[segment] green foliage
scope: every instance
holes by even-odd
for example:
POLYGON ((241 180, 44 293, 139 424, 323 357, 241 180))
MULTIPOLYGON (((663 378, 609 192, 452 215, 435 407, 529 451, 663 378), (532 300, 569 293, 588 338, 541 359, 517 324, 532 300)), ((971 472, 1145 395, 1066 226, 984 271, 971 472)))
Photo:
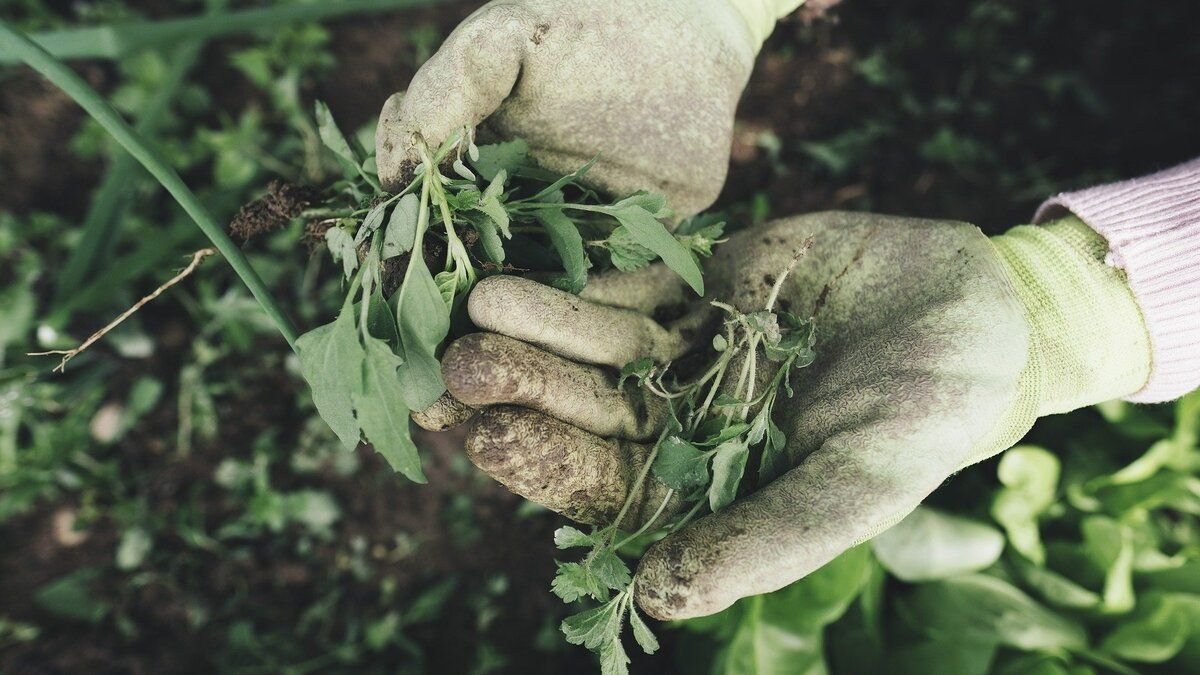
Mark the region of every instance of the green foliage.
MULTIPOLYGON (((688 384, 666 383, 668 370, 645 358, 623 366, 617 386, 622 387, 632 378, 650 394, 663 397, 671 407, 671 416, 613 523, 586 534, 574 528, 561 528, 554 536, 558 548, 590 547, 582 562, 560 563, 551 590, 568 604, 586 597, 604 603, 568 618, 561 628, 569 641, 597 652, 604 675, 627 673, 628 659, 619 636, 627 618, 636 641, 647 654, 658 650, 658 641, 636 613, 630 600, 637 582, 616 552, 644 535, 651 538, 665 536, 688 524, 706 505, 711 512, 721 511, 737 498, 752 451, 774 472, 781 466, 784 441, 771 419, 781 389, 792 395, 788 380, 793 369, 806 367, 814 361, 812 323, 774 308, 778 290, 804 251, 799 251, 778 279, 763 309, 747 315, 720 301, 711 303, 728 314, 721 335, 713 341, 715 360, 705 372, 688 384), (623 538, 619 529, 636 496, 643 493, 649 469, 669 489, 654 515, 635 532, 623 538), (659 523, 659 516, 676 494, 694 505, 680 516, 659 523), (754 375, 760 359, 776 369, 763 391, 756 392, 754 375), (729 368, 736 363, 742 367, 736 374, 729 368)), ((708 224, 685 226, 684 235, 704 238, 703 231, 716 236, 719 230, 708 224)))
MULTIPOLYGON (((407 412, 431 406, 445 391, 437 358, 466 295, 481 276, 500 271, 519 271, 505 262, 535 260, 538 249, 552 248, 559 256, 555 285, 578 294, 586 283, 588 269, 608 262, 624 270, 621 250, 637 250, 637 267, 660 258, 700 294, 704 290, 697 258, 709 254, 722 229, 719 223, 692 220, 675 235, 663 223, 672 216, 661 195, 637 193, 608 205, 580 184, 592 162, 565 176, 551 176, 531 163, 520 140, 477 148, 465 133, 454 136, 435 151, 422 147, 423 161, 410 184, 396 194, 381 194, 372 156, 339 129, 326 105, 317 103, 315 128, 319 137, 341 166, 345 178, 331 187, 329 200, 309 212, 331 224, 323 238, 333 259, 352 282, 337 320, 300 337, 300 367, 313 390, 314 405, 349 449, 355 447, 363 434, 403 474, 416 481, 424 480, 407 425, 407 412), (383 298, 384 261, 403 255, 404 274, 394 297, 383 298), (446 251, 445 266, 435 273, 426 259, 435 246, 446 251), (372 326, 395 325, 396 336, 372 336, 372 326), (444 176, 438 167, 452 160, 457 179, 444 176), (467 245, 467 232, 475 235, 476 244, 467 245)), ((735 468, 739 456, 726 450, 720 465, 735 468)), ((725 483, 736 488, 740 470, 725 483)))
MULTIPOLYGON (((875 539, 783 591, 745 600, 716 616, 684 622, 685 629, 705 634, 718 672, 752 672, 781 663, 779 672, 813 672, 988 673, 1142 672, 1144 665, 1160 663, 1165 672, 1190 672, 1200 665, 1200 535, 1196 488, 1178 489, 1183 484, 1194 485, 1200 462, 1196 431, 1200 418, 1200 392, 1171 405, 1148 409, 1113 403, 1101 407, 1110 424, 1096 424, 1095 412, 1085 411, 1041 423, 1030 438, 1050 446, 1022 445, 1009 450, 998 461, 967 469, 957 480, 971 482, 992 474, 990 513, 995 526, 982 522, 979 494, 953 512, 925 505, 875 539), (850 588, 846 602, 832 606, 821 622, 800 622, 814 600, 790 597, 799 586, 832 594, 850 588), (847 555, 860 556, 871 580, 848 587, 822 577, 845 564, 847 555), (763 622, 775 605, 786 620, 763 622)), ((665 454, 687 459, 686 449, 665 454)))

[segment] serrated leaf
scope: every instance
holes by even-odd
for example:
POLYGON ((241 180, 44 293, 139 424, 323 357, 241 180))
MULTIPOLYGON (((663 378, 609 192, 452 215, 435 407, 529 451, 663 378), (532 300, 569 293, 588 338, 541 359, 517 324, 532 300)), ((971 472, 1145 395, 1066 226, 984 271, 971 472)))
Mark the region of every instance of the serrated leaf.
POLYGON ((627 675, 630 660, 618 638, 602 645, 599 652, 602 675, 627 675))
POLYGON ((360 437, 359 426, 354 416, 353 394, 361 391, 364 354, 359 341, 352 308, 345 307, 334 322, 317 328, 301 336, 297 341, 298 358, 301 370, 312 391, 312 398, 318 412, 338 437, 347 450, 353 450, 358 444, 360 437))
POLYGON ((565 549, 577 547, 591 547, 595 542, 592 536, 572 526, 564 526, 557 529, 554 534, 554 541, 558 549, 565 549))
POLYGON ((566 274, 556 280, 555 286, 575 294, 581 293, 587 282, 587 270, 592 264, 585 251, 583 239, 573 221, 562 209, 539 209, 535 216, 545 230, 562 262, 566 274))
POLYGON ((629 617, 633 635, 636 641, 646 654, 653 654, 659 649, 660 645, 653 633, 637 612, 635 607, 631 604, 630 608, 629 617))
POLYGON ((369 336, 365 341, 365 359, 363 371, 364 391, 354 396, 355 406, 359 423, 369 442, 387 461, 392 468, 416 483, 425 483, 426 479, 422 471, 418 449, 412 440, 409 424, 409 410, 405 402, 405 393, 396 370, 404 363, 385 342, 369 336))
POLYGON ((401 197, 392 212, 385 230, 382 251, 382 259, 386 260, 412 250, 414 245, 417 230, 420 205, 420 198, 411 193, 401 197))
POLYGON ((551 589, 553 593, 567 603, 573 602, 583 597, 590 597, 597 600, 606 600, 608 595, 608 588, 593 572, 590 568, 581 563, 573 562, 558 563, 556 575, 552 582, 551 589))
POLYGON ((478 146, 478 157, 472 159, 472 164, 477 172, 484 180, 492 181, 502 170, 511 175, 516 169, 530 164, 528 144, 523 140, 518 139, 507 142, 478 146))
POLYGON ((708 462, 711 455, 697 448, 690 443, 676 436, 671 436, 664 439, 660 445, 652 469, 655 476, 668 487, 684 493, 708 482, 708 462))
POLYGON ((615 268, 624 272, 629 272, 648 266, 657 256, 653 251, 637 242, 625 226, 617 226, 604 242, 605 248, 609 251, 610 259, 615 268))
POLYGON ((588 561, 587 566, 598 579, 609 588, 615 590, 621 590, 628 587, 632 579, 630 571, 626 563, 611 549, 605 549, 600 551, 588 561))
POLYGON ((509 215, 504 206, 499 200, 498 195, 493 194, 489 194, 485 192, 479 201, 474 205, 474 209, 481 212, 491 219, 502 235, 508 239, 512 238, 509 215))
POLYGON ((740 442, 734 441, 728 441, 717 448, 712 465, 712 482, 708 491, 708 497, 711 510, 715 513, 726 507, 736 499, 739 484, 743 475, 749 454, 747 446, 740 442))
POLYGON ((594 650, 598 649, 603 643, 619 639, 621 615, 618 611, 622 596, 617 596, 602 605, 568 617, 562 623, 560 627, 568 642, 594 650))

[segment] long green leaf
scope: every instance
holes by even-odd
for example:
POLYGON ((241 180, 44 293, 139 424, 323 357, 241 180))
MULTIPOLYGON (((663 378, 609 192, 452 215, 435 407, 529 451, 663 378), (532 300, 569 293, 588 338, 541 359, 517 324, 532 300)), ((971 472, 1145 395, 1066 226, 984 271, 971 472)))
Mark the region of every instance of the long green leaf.
POLYGON ((16 56, 61 89, 82 107, 162 184, 226 259, 276 325, 291 347, 296 348, 297 333, 241 250, 237 247, 168 163, 132 129, 104 99, 75 73, 24 35, 0 19, 0 38, 16 56))

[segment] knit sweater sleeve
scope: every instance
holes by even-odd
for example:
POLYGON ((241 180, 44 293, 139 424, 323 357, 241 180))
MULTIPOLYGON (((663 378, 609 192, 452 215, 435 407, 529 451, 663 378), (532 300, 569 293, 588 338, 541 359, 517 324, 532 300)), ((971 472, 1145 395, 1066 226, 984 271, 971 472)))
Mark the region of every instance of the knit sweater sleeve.
POLYGON ((1127 399, 1139 403, 1163 402, 1177 398, 1200 386, 1200 158, 1148 176, 1057 195, 1046 201, 1038 210, 1034 222, 1046 222, 1072 212, 1109 242, 1108 264, 1124 271, 1142 313, 1150 339, 1153 360, 1150 377, 1145 386, 1127 399))

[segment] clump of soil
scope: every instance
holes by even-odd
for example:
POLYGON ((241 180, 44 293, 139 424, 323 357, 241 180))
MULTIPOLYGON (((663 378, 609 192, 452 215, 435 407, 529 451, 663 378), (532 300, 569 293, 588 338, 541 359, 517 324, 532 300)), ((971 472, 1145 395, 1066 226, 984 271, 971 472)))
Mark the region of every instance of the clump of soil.
POLYGON ((274 180, 269 183, 266 195, 243 206, 229 225, 230 236, 243 243, 286 226, 290 220, 297 217, 309 206, 319 198, 319 191, 312 186, 292 184, 274 180))

